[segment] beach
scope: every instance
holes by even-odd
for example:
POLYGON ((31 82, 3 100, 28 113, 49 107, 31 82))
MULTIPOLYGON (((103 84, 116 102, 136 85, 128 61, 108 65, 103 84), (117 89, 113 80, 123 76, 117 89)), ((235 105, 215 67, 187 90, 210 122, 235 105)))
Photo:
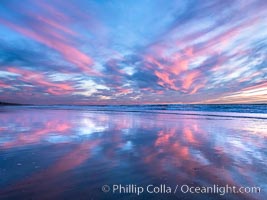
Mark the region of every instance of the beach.
POLYGON ((1 106, 0 114, 0 199, 145 199, 265 199, 267 194, 267 113, 258 113, 234 112, 187 110, 183 111, 179 110, 137 109, 89 109, 85 107, 75 107, 1 106), (248 187, 245 193, 224 192, 227 186, 234 186, 238 189, 242 187, 248 187), (213 191, 208 193, 203 190, 208 187, 213 187, 213 191), (200 187, 202 192, 196 192, 195 187, 200 187), (137 194, 138 188, 140 193, 142 187, 144 192, 137 194), (258 189, 253 191, 253 187, 258 189))

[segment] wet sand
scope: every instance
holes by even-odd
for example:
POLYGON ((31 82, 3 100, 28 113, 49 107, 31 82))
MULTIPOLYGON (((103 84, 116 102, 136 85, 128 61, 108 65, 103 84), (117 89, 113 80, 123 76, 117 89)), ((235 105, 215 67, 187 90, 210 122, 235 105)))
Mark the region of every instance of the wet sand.
POLYGON ((21 108, 0 108, 0 199, 94 199, 231 199, 266 199, 267 191, 267 118, 254 116, 247 118, 244 113, 239 117, 226 115, 222 117, 219 113, 195 115, 190 112, 175 113, 143 112, 126 112, 53 109, 21 108), (123 194, 102 191, 102 186, 120 184, 124 186, 131 184, 144 187, 151 184, 155 186, 165 185, 171 187, 172 191, 176 186, 188 185, 196 187, 221 186, 230 185, 240 187, 261 187, 261 192, 250 194, 196 194, 184 193, 178 190, 175 194, 159 193, 152 194, 145 192, 139 195, 133 193, 123 194))

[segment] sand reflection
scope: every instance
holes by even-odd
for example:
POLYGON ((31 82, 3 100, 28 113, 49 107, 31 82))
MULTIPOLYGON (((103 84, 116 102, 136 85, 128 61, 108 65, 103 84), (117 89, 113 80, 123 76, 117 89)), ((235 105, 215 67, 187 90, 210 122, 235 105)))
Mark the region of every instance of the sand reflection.
MULTIPOLYGON (((195 117, 169 114, 143 113, 95 112, 68 110, 45 110, 41 112, 34 110, 1 113, 0 130, 1 134, 0 147, 3 160, 1 169, 6 175, 2 180, 0 194, 2 198, 17 199, 30 196, 40 199, 62 198, 69 199, 82 193, 86 197, 101 198, 102 192, 94 192, 104 183, 109 184, 116 183, 155 184, 166 183, 171 185, 180 184, 185 184, 205 186, 214 185, 256 186, 267 187, 263 176, 267 174, 266 157, 267 152, 262 149, 267 147, 267 139, 261 136, 265 135, 263 128, 258 126, 265 124, 261 121, 246 119, 212 118, 203 116, 195 117), (31 165, 27 160, 31 160, 39 164, 38 168, 31 169, 31 165), (23 156, 27 158, 23 161, 18 166, 18 161, 23 156), (258 125, 256 131, 250 131, 254 125, 258 125), (19 172, 18 176, 10 176, 19 172)), ((237 198, 254 198, 247 194, 237 198)), ((265 193, 258 194, 258 199, 262 198, 265 193)), ((234 199, 238 196, 230 195, 228 199, 234 199)))

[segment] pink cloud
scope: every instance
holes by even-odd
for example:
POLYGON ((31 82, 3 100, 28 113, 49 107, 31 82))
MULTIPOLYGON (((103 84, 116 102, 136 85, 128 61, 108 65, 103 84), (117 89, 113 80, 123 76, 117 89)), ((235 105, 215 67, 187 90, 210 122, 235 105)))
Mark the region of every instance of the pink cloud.
POLYGON ((183 80, 183 82, 182 87, 187 90, 189 89, 197 77, 200 76, 200 72, 195 70, 195 71, 188 72, 183 80))
POLYGON ((242 91, 247 91, 251 90, 264 89, 266 88, 267 90, 267 82, 262 82, 264 83, 260 83, 256 85, 247 87, 242 89, 242 91))
POLYGON ((159 83, 158 84, 164 87, 165 86, 174 90, 179 90, 178 86, 177 88, 174 82, 174 80, 170 79, 169 74, 165 72, 163 72, 155 71, 155 75, 161 80, 157 82, 159 83))
POLYGON ((197 93, 198 90, 205 87, 206 83, 206 81, 204 81, 194 86, 192 90, 189 94, 193 94, 197 93))
POLYGON ((30 83, 32 83, 36 86, 43 86, 47 87, 46 91, 50 94, 57 95, 67 94, 71 93, 74 89, 69 83, 61 83, 49 82, 46 78, 44 74, 24 69, 21 69, 9 67, 8 69, 7 67, 7 71, 21 75, 20 80, 30 83))
POLYGON ((1 81, 0 82, 0 88, 9 88, 10 86, 1 81))
POLYGON ((179 75, 182 71, 186 71, 188 68, 189 61, 186 59, 179 59, 178 57, 178 59, 174 61, 172 65, 170 67, 170 72, 171 72, 176 75, 179 75))
MULTIPOLYGON (((13 24, 13 23, 0 19, 0 22, 20 33, 45 45, 55 50, 63 56, 65 60, 71 63, 80 68, 83 72, 94 75, 98 75, 100 73, 91 68, 93 64, 93 59, 72 45, 73 42, 66 38, 64 34, 60 34, 54 31, 54 29, 46 27, 48 22, 51 26, 55 26, 59 29, 65 31, 63 32, 68 32, 72 33, 72 31, 48 19, 41 17, 38 25, 32 25, 32 27, 27 28, 13 24)), ((38 15, 34 17, 39 17, 38 15)))

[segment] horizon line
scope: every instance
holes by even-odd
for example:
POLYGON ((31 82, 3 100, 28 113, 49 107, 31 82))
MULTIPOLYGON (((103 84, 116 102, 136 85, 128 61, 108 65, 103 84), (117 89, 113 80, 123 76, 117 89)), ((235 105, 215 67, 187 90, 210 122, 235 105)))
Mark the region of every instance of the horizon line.
POLYGON ((253 102, 245 103, 149 103, 123 104, 26 104, 22 103, 4 102, 0 101, 0 106, 2 105, 27 106, 143 106, 147 105, 151 106, 155 106, 174 105, 267 105, 267 103, 251 103, 253 102))

